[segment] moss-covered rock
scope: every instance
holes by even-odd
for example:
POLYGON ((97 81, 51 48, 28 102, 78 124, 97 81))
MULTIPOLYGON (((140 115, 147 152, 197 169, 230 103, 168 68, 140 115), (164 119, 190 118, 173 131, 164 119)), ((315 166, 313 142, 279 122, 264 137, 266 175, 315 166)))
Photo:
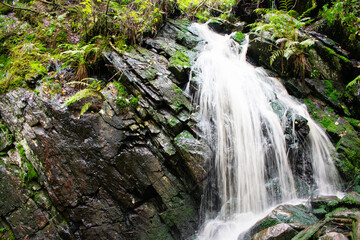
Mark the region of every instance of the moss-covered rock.
POLYGON ((358 169, 360 166, 360 140, 358 137, 358 133, 350 123, 343 118, 336 114, 332 108, 328 107, 321 107, 322 103, 314 99, 308 99, 304 100, 312 117, 324 127, 330 138, 336 148, 338 156, 335 162, 342 177, 347 181, 351 181, 354 177, 359 171, 358 169))
POLYGON ((178 81, 182 84, 186 83, 189 79, 190 69, 191 65, 190 64, 190 57, 186 55, 187 54, 182 52, 176 51, 175 54, 170 57, 169 62, 168 68, 175 76, 178 81))
POLYGON ((291 226, 294 222, 298 229, 303 229, 308 226, 315 224, 318 220, 305 205, 281 205, 276 208, 268 215, 266 217, 259 221, 244 234, 243 237, 245 239, 250 239, 257 233, 263 230, 281 223, 286 223, 291 226))

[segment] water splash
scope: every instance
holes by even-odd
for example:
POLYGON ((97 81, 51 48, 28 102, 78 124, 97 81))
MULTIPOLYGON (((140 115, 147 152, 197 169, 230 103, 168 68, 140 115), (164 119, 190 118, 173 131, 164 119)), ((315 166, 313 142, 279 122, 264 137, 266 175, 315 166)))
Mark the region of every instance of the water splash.
MULTIPOLYGON (((197 84, 199 89, 195 97, 200 106, 200 126, 204 136, 214 148, 215 158, 213 165, 221 208, 216 218, 204 224, 204 231, 197 237, 200 239, 237 239, 241 219, 248 221, 250 213, 261 214, 271 206, 297 198, 295 177, 288 156, 288 151, 285 133, 290 121, 293 134, 296 134, 294 125, 298 117, 306 119, 310 132, 306 137, 308 153, 312 165, 314 183, 321 194, 329 194, 335 192, 335 187, 338 180, 337 173, 331 158, 331 144, 323 130, 310 117, 305 106, 290 96, 282 85, 277 79, 268 77, 266 73, 246 62, 246 54, 248 43, 248 38, 243 45, 241 54, 238 47, 229 36, 225 36, 214 33, 205 25, 194 24, 192 28, 204 41, 204 48, 200 53, 192 69, 193 81, 197 84), (229 230, 236 226, 237 231, 233 232, 229 230), (224 238, 224 232, 229 235, 224 238)), ((212 199, 204 199, 209 203, 212 199)))

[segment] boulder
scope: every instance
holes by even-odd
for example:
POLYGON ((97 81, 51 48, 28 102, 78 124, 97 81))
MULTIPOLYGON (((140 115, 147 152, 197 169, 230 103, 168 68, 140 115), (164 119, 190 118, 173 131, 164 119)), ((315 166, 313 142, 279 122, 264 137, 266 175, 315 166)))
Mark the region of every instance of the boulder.
MULTIPOLYGON (((288 229, 287 224, 296 230, 301 230, 311 225, 315 224, 318 220, 310 211, 306 206, 302 205, 281 205, 276 207, 273 211, 264 218, 259 221, 245 233, 239 239, 249 240, 256 236, 254 235, 264 230, 264 234, 266 231, 266 229, 282 223, 287 225, 279 225, 280 229, 288 229)), ((276 231, 277 227, 269 230, 270 233, 272 230, 276 231)), ((289 230, 290 232, 294 233, 290 228, 289 230)))
POLYGON ((319 240, 348 240, 348 238, 343 235, 343 234, 335 232, 330 232, 320 237, 319 240))
POLYGON ((297 231, 292 228, 289 224, 281 223, 263 230, 253 236, 252 240, 286 240, 290 239, 296 235, 297 231))

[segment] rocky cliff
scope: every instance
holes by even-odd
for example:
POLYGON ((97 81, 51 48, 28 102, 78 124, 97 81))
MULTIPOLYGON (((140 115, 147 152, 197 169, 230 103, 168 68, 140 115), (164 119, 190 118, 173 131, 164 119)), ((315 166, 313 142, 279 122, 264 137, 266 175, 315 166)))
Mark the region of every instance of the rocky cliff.
POLYGON ((102 93, 106 98, 95 112, 79 116, 76 108, 62 108, 63 99, 57 96, 50 98, 41 91, 26 90, 20 88, 2 95, 0 102, 0 110, 3 123, 1 169, 0 177, 1 187, 0 207, 2 238, 29 239, 185 239, 194 233, 197 228, 202 183, 206 176, 203 163, 206 157, 205 145, 198 140, 195 125, 193 106, 190 99, 186 97, 181 88, 186 84, 189 72, 190 60, 194 53, 189 49, 196 44, 196 40, 183 24, 169 22, 157 38, 147 40, 144 48, 138 48, 125 56, 112 51, 104 53, 108 68, 103 70, 115 74, 115 78, 122 82, 128 94, 138 97, 138 102, 134 108, 120 106, 116 102, 120 89, 113 83, 109 83, 102 93))

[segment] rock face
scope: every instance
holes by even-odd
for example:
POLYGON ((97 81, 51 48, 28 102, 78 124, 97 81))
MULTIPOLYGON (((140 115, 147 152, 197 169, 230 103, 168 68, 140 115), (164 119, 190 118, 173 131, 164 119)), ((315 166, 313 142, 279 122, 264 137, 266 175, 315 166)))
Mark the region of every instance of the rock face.
POLYGON ((183 93, 180 87, 184 84, 191 56, 190 50, 176 42, 197 42, 191 32, 187 31, 185 25, 169 22, 157 39, 148 40, 146 44, 149 49, 139 48, 125 56, 120 56, 113 51, 105 54, 111 66, 109 70, 115 72, 121 71, 121 81, 129 94, 139 98, 135 111, 116 105, 119 89, 111 82, 102 92, 106 99, 98 113, 82 115, 79 119, 75 110, 62 108, 58 96, 48 100, 42 93, 38 94, 31 90, 18 89, 0 96, 0 106, 1 118, 15 137, 16 144, 12 144, 10 138, 1 137, 1 151, 8 150, 1 158, 0 173, 0 224, 2 237, 14 237, 18 239, 185 239, 192 235, 197 228, 202 182, 206 176, 203 162, 206 155, 206 146, 196 138, 195 122, 191 114, 193 107, 190 101, 183 93), (169 65, 177 61, 180 66, 167 69, 169 65), (181 50, 180 60, 173 58, 181 50))
POLYGON ((239 240, 252 239, 250 240, 281 239, 303 240, 314 239, 336 239, 340 240, 347 239, 358 239, 357 235, 360 227, 360 213, 359 209, 360 203, 360 195, 354 192, 351 192, 341 199, 334 196, 322 197, 311 200, 312 209, 302 205, 281 205, 276 208, 267 216, 259 221, 245 233, 238 237, 239 240), (319 216, 318 220, 314 215, 319 216))

